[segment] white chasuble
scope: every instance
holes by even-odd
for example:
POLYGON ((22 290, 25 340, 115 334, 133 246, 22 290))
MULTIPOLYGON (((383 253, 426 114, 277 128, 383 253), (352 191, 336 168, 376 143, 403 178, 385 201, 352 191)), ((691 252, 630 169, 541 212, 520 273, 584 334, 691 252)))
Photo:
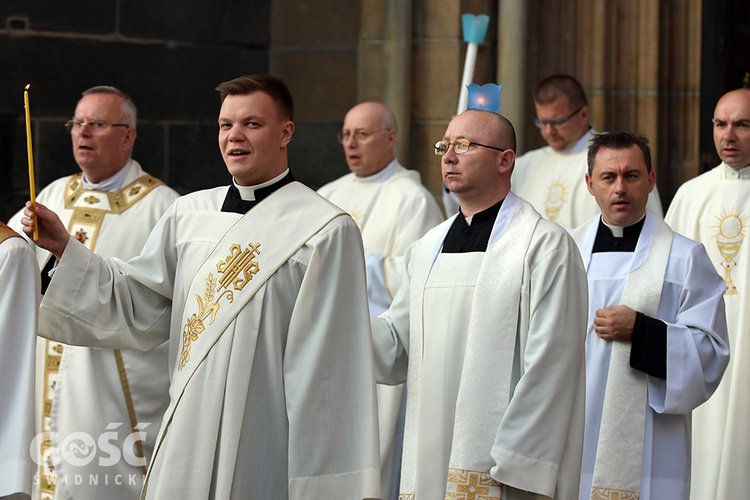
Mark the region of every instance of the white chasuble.
MULTIPOLYGON (((147 352, 124 351, 73 346, 40 339, 37 348, 37 424, 40 432, 52 433, 53 438, 41 441, 42 462, 35 485, 35 498, 48 499, 57 494, 59 498, 126 500, 139 493, 156 438, 160 421, 168 403, 169 377, 167 367, 168 346, 164 345, 147 352)), ((55 211, 72 236, 98 255, 128 259, 138 254, 156 222, 178 196, 176 192, 145 172, 137 161, 130 159, 119 189, 104 191, 85 188, 81 173, 55 181, 39 193, 37 201, 55 211)), ((39 268, 44 267, 51 254, 35 246, 39 268)), ((11 224, 20 227, 21 211, 11 219, 11 224)))
POLYGON ((70 241, 42 304, 39 329, 60 339, 144 349, 169 339, 172 380, 170 409, 165 417, 143 497, 165 499, 367 498, 380 496, 375 397, 361 237, 350 216, 336 215, 297 249, 286 247, 287 234, 338 212, 337 208, 298 183, 288 183, 263 200, 245 216, 219 211, 228 190, 225 186, 180 197, 153 230, 141 254, 129 262, 100 259, 70 241), (244 216, 248 225, 218 260, 208 260, 217 245, 244 216), (233 289, 249 279, 248 290, 257 275, 261 284, 237 314, 231 311, 232 301, 242 301, 242 291, 233 289), (260 277, 270 260, 265 257, 285 254, 294 252, 265 282, 260 277), (69 328, 69 316, 74 316, 84 333, 69 328), (198 274, 203 265, 214 266, 210 276, 198 274), (94 304, 112 304, 103 315, 94 304), (108 335, 95 335, 93 323, 108 335))
POLYGON ((440 254, 440 248, 453 218, 434 229, 409 249, 403 284, 387 313, 373 319, 373 340, 376 356, 376 371, 379 381, 393 382, 407 378, 407 411, 400 498, 404 499, 441 498, 474 498, 478 494, 504 499, 553 497, 572 500, 577 496, 583 428, 583 344, 585 331, 586 293, 585 275, 577 249, 568 234, 555 224, 541 219, 529 204, 509 192, 496 219, 486 252, 479 256, 440 254), (436 417, 432 408, 440 408, 436 417))
POLYGON ((714 396, 693 413, 692 479, 691 496, 693 500, 713 499, 724 500, 747 497, 750 486, 748 465, 750 458, 750 376, 750 240, 750 167, 737 171, 723 163, 713 169, 683 184, 675 195, 665 219, 675 231, 703 243, 716 270, 725 282, 725 301, 731 353, 729 366, 714 396))
MULTIPOLYGON (((656 227, 661 223, 655 215, 648 211, 635 252, 613 252, 591 253, 599 221, 599 216, 573 232, 588 266, 589 294, 589 329, 586 341, 586 426, 579 500, 594 498, 637 498, 646 500, 687 498, 690 487, 690 412, 708 399, 716 388, 726 365, 728 356, 721 283, 709 261, 702 246, 674 233, 659 298, 652 301, 657 310, 649 316, 667 323, 667 380, 645 375, 647 395, 643 402, 644 417, 640 443, 625 447, 631 441, 607 442, 602 430, 605 399, 609 396, 618 397, 618 382, 612 378, 611 364, 616 353, 612 342, 599 338, 593 330, 593 319, 598 309, 623 302, 626 285, 633 277, 631 270, 649 265, 656 227), (621 458, 615 470, 620 475, 628 468, 626 449, 639 453, 639 492, 616 492, 597 490, 598 497, 591 496, 599 447, 608 445, 621 458)), ((646 308, 636 308, 642 313, 646 308)))

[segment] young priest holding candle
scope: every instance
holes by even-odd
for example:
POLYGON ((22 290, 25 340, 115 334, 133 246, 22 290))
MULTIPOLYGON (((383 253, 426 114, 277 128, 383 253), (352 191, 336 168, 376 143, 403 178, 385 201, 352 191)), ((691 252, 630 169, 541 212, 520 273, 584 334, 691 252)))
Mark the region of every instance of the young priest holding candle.
POLYGON ((233 177, 232 185, 192 193, 176 200, 153 230, 140 255, 128 261, 99 258, 68 234, 52 212, 39 203, 34 211, 28 203, 23 222, 28 235, 35 225, 29 217, 37 213, 41 244, 60 260, 40 310, 40 333, 62 341, 145 350, 165 342, 170 347, 171 395, 144 487, 143 498, 189 498, 360 499, 380 497, 377 413, 362 239, 355 222, 340 209, 293 179, 286 154, 294 131, 292 96, 284 82, 268 74, 242 76, 219 85, 218 141, 225 164, 233 177))

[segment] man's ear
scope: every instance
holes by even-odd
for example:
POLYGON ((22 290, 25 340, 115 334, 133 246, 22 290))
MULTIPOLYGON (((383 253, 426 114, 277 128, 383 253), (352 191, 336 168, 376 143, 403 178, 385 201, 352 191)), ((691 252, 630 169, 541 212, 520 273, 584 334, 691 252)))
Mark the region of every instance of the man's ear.
POLYGON ((502 175, 509 175, 511 174, 515 164, 515 157, 516 159, 515 151, 508 149, 498 155, 498 161, 497 165, 498 173, 502 175))
POLYGON ((282 126, 282 134, 281 143, 282 147, 287 147, 292 138, 295 128, 294 122, 290 121, 286 121, 282 126))
POLYGON ((134 143, 137 137, 137 130, 133 127, 128 127, 125 136, 123 140, 123 150, 132 150, 134 146, 134 143))

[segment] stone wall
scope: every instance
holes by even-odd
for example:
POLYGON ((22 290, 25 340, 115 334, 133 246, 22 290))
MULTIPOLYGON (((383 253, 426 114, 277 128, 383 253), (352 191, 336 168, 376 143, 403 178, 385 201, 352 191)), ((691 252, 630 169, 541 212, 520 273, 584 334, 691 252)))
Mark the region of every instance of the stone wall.
POLYGON ((134 156, 146 169, 183 193, 230 182, 216 144, 218 101, 214 86, 241 74, 269 71, 270 0, 207 2, 188 0, 177 2, 153 2, 149 0, 52 2, 5 0, 0 4, 0 172, 0 219, 7 220, 28 197, 27 160, 23 100, 23 87, 30 82, 30 102, 37 191, 56 178, 78 171, 72 156, 70 139, 62 124, 72 115, 81 91, 95 85, 113 85, 131 94, 139 110, 138 133, 134 156))

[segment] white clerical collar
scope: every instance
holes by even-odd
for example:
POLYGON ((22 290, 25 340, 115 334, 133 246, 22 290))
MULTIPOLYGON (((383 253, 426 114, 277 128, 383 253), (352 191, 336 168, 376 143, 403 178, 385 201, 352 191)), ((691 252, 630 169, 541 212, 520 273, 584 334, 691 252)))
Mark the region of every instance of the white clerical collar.
POLYGON ((593 136, 596 132, 594 129, 593 124, 589 124, 589 128, 585 134, 572 146, 567 150, 561 152, 561 154, 575 154, 583 152, 587 150, 589 143, 593 136))
MULTIPOLYGON (((624 229, 627 227, 621 226, 611 225, 605 222, 603 218, 601 218, 601 222, 611 231, 613 237, 618 238, 622 238, 624 234, 624 229)), ((646 214, 644 210, 644 214, 636 221, 630 225, 632 226, 636 224, 642 220, 646 214)))
POLYGON ((363 177, 358 176, 355 174, 354 178, 356 182, 382 182, 389 178, 398 168, 398 163, 395 157, 391 162, 387 164, 384 168, 377 172, 371 175, 363 177))
POLYGON ((721 162, 724 167, 725 175, 727 179, 746 180, 750 180, 750 165, 740 169, 735 169, 726 164, 726 163, 721 162))
POLYGON ((251 186, 241 186, 236 183, 233 177, 233 182, 234 186, 238 189, 240 196, 244 201, 253 201, 256 199, 255 195, 255 191, 261 188, 270 186, 274 184, 280 180, 290 172, 288 168, 282 173, 270 180, 260 184, 251 186))
POLYGON ((124 180, 132 167, 132 161, 128 160, 124 167, 112 176, 99 183, 93 183, 88 180, 85 173, 82 175, 83 183, 83 188, 87 190, 96 190, 108 192, 113 192, 119 190, 122 186, 124 180))

